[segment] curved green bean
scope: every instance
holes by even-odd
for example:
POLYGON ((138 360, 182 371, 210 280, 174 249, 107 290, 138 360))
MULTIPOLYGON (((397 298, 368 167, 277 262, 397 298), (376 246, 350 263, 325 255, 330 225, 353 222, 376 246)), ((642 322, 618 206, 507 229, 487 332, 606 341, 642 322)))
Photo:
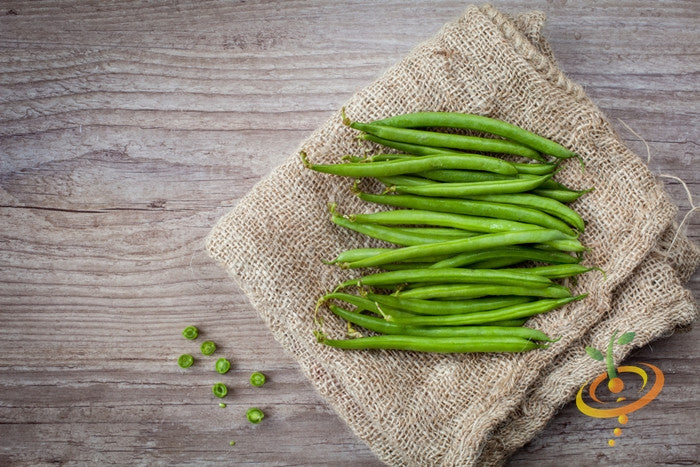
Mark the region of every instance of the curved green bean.
POLYGON ((456 128, 484 132, 503 137, 531 148, 539 152, 561 158, 569 158, 574 157, 575 153, 565 148, 561 145, 549 139, 502 120, 474 114, 451 112, 416 112, 394 116, 380 120, 373 121, 372 124, 387 125, 394 127, 407 128, 435 127, 456 128))
POLYGON ((520 260, 527 260, 551 263, 557 263, 570 264, 577 263, 579 259, 569 254, 557 251, 549 251, 528 247, 520 247, 514 246, 512 247, 500 248, 460 254, 437 262, 430 266, 431 268, 460 267, 489 260, 507 258, 514 258, 520 260))
POLYGON ((575 236, 575 232, 563 221, 546 213, 535 209, 509 204, 463 199, 430 197, 413 195, 373 194, 356 191, 356 195, 362 200, 373 203, 407 208, 469 215, 502 219, 537 225, 545 228, 558 230, 570 236, 575 236))
POLYGON ((496 157, 474 154, 438 154, 421 157, 403 158, 388 161, 370 162, 354 162, 331 164, 313 164, 309 162, 305 153, 301 151, 300 155, 304 166, 314 171, 349 177, 378 177, 422 172, 433 169, 459 169, 478 170, 503 174, 517 174, 517 169, 509 162, 496 157))
POLYGON ((320 343, 341 349, 352 349, 356 350, 371 349, 383 349, 404 350, 422 352, 447 353, 506 352, 520 352, 547 347, 529 340, 518 337, 438 337, 391 335, 370 336, 351 339, 331 339, 317 333, 317 338, 320 343))
POLYGON ((385 320, 399 324, 411 325, 434 326, 479 325, 497 321, 512 319, 524 318, 539 314, 545 313, 574 301, 584 298, 586 294, 577 296, 558 299, 544 299, 527 303, 514 305, 494 310, 466 314, 433 316, 397 314, 385 314, 385 320))
MULTIPOLYGON (((374 238, 402 246, 412 246, 429 244, 444 241, 446 241, 446 237, 437 235, 435 231, 429 234, 418 232, 413 232, 408 229, 404 228, 389 227, 375 224, 364 224, 353 222, 342 216, 337 215, 333 215, 331 219, 335 224, 366 235, 374 238)), ((464 238, 468 238, 476 235, 462 230, 463 233, 459 233, 443 232, 448 235, 447 239, 464 238)))
POLYGON ((453 183, 425 184, 417 185, 394 185, 390 190, 396 192, 426 196, 447 197, 473 197, 487 201, 506 202, 497 198, 507 196, 504 194, 518 194, 535 189, 551 177, 551 174, 531 179, 517 179, 496 181, 453 183))
POLYGON ((405 298, 402 296, 368 293, 366 298, 375 302, 382 306, 387 306, 392 309, 404 311, 411 313, 425 315, 435 315, 462 314, 501 308, 530 301, 530 297, 501 295, 485 298, 478 298, 466 300, 432 300, 405 298))
POLYGON ((571 297, 571 293, 569 289, 563 286, 557 284, 543 288, 534 288, 518 286, 487 285, 475 284, 438 284, 436 285, 427 285, 406 290, 400 291, 395 295, 402 298, 423 299, 470 299, 488 296, 497 296, 504 295, 549 298, 564 298, 571 297))
MULTIPOLYGON (((358 278, 350 279, 340 284, 339 288, 354 286, 364 286, 387 285, 422 282, 461 283, 496 284, 542 288, 552 285, 552 280, 534 273, 522 272, 515 270, 446 268, 438 269, 428 269, 422 268, 409 270, 388 271, 371 274, 358 278)), ((533 268, 522 268, 524 270, 533 268)))
POLYGON ((436 147, 517 155, 541 161, 545 160, 538 152, 524 145, 504 140, 429 131, 400 128, 357 122, 352 122, 344 117, 344 123, 354 129, 386 139, 405 143, 436 147))
POLYGON ((334 305, 329 305, 330 310, 339 317, 351 323, 362 327, 368 330, 384 334, 397 335, 405 335, 431 337, 492 337, 518 337, 534 341, 554 342, 546 334, 539 330, 523 327, 501 326, 419 326, 406 326, 388 322, 384 319, 353 312, 334 305))
POLYGON ((565 234, 557 230, 544 229, 527 231, 503 232, 479 235, 462 239, 451 240, 422 245, 402 247, 361 260, 340 264, 345 268, 355 268, 375 266, 403 261, 408 261, 425 256, 455 254, 484 249, 528 243, 541 243, 566 238, 565 234))

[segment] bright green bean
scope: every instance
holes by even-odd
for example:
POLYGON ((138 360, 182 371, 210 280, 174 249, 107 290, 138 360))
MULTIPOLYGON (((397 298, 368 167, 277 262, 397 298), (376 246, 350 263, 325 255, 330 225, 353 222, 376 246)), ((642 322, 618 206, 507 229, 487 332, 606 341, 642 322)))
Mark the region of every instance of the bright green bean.
POLYGON ((340 284, 339 288, 354 286, 363 286, 386 285, 420 282, 463 283, 495 284, 543 288, 552 285, 552 281, 548 278, 527 272, 516 272, 516 270, 502 270, 450 268, 440 269, 419 269, 381 272, 364 276, 359 278, 350 279, 340 284))
POLYGON ((353 222, 342 216, 333 215, 331 219, 335 224, 380 240, 403 246, 410 246, 430 244, 450 239, 467 238, 475 236, 473 233, 464 231, 450 232, 446 228, 443 232, 443 236, 434 231, 429 234, 419 232, 414 232, 406 228, 388 227, 375 224, 364 224, 353 222))
POLYGON ((389 322, 384 319, 349 311, 334 305, 329 305, 330 310, 339 317, 351 323, 362 327, 368 330, 384 334, 397 335, 406 335, 430 337, 475 337, 479 336, 484 337, 518 337, 530 340, 549 342, 553 341, 543 332, 532 328, 503 326, 446 326, 404 326, 389 322))
MULTIPOLYGON (((486 172, 448 169, 437 169, 416 174, 418 177, 411 177, 405 180, 407 183, 400 183, 401 179, 396 179, 396 185, 407 184, 425 184, 425 179, 436 182, 462 183, 471 182, 478 182, 519 179, 534 179, 542 175, 538 175, 520 173, 514 176, 504 175, 486 172)), ((543 182, 536 190, 547 189, 566 192, 566 187, 551 179, 543 182)))
POLYGON ((386 314, 385 320, 397 323, 397 324, 430 326, 434 325, 441 326, 472 325, 479 325, 497 321, 512 319, 524 318, 539 314, 545 313, 574 301, 584 298, 586 294, 574 297, 570 297, 558 299, 544 299, 526 303, 514 305, 494 310, 466 314, 433 316, 395 314, 386 314))
POLYGON ((507 258, 514 258, 520 260, 527 260, 551 263, 559 263, 570 264, 577 263, 579 259, 566 253, 555 251, 547 251, 535 248, 515 246, 460 254, 438 262, 430 266, 431 268, 460 267, 489 260, 507 258))
POLYGON ((533 191, 533 194, 557 200, 559 202, 568 204, 574 202, 584 195, 592 191, 592 189, 582 190, 574 190, 548 187, 544 184, 533 191))
MULTIPOLYGON (((329 261, 324 261, 325 264, 334 264, 351 262, 363 259, 393 250, 393 248, 356 248, 343 251, 334 259, 329 261)), ((427 262, 431 263, 449 258, 445 255, 439 256, 430 256, 422 258, 416 258, 416 261, 427 262)))
POLYGON ((425 256, 458 254, 470 251, 529 243, 540 243, 567 238, 564 234, 558 230, 544 229, 528 231, 503 232, 479 235, 462 239, 451 240, 422 245, 410 246, 399 248, 364 259, 348 263, 342 263, 340 267, 349 268, 355 268, 375 266, 403 261, 408 261, 425 256))
POLYGON ((588 267, 578 264, 558 264, 556 265, 540 266, 524 268, 520 268, 500 269, 503 271, 516 271, 529 272, 553 279, 570 277, 574 276, 598 269, 593 267, 588 267))
POLYGON ((505 352, 520 352, 547 347, 529 340, 517 337, 428 337, 420 336, 382 335, 339 340, 331 339, 321 335, 316 336, 320 343, 341 349, 352 349, 356 350, 369 349, 383 349, 404 350, 420 352, 449 353, 505 352))
MULTIPOLYGON (((566 222, 582 232, 585 230, 585 223, 578 213, 564 204, 554 199, 536 195, 529 193, 508 193, 504 192, 479 195, 463 195, 466 197, 480 201, 513 204, 539 210, 558 218, 566 222)), ((414 190, 420 187, 410 187, 414 190)))
POLYGON ((504 174, 516 174, 517 170, 511 163, 495 157, 475 154, 439 154, 421 157, 375 162, 355 162, 332 164, 311 164, 306 157, 306 153, 299 153, 306 168, 319 172, 349 177, 379 177, 422 172, 436 168, 479 170, 504 174))
POLYGON ((538 152, 524 145, 504 140, 429 131, 400 128, 356 122, 352 122, 345 118, 343 123, 357 130, 377 136, 384 139, 413 144, 436 147, 517 155, 541 161, 545 160, 538 152))
POLYGON ((568 288, 557 284, 544 288, 535 288, 516 286, 488 285, 474 284, 438 284, 436 285, 427 285, 406 290, 401 291, 397 293, 397 297, 420 299, 470 299, 488 296, 497 296, 504 295, 549 298, 566 298, 572 296, 568 288))
POLYGON ((531 148, 539 152, 561 158, 575 157, 575 153, 565 148, 559 144, 549 139, 502 120, 467 113, 445 112, 417 112, 393 116, 380 120, 373 121, 372 124, 386 125, 394 127, 407 128, 435 127, 456 128, 484 132, 503 137, 531 148))
POLYGON ((563 221, 555 217, 535 209, 510 204, 451 198, 443 198, 409 195, 397 195, 383 194, 379 195, 356 191, 357 196, 362 200, 378 204, 407 208, 486 217, 509 220, 536 225, 550 229, 555 229, 571 236, 575 236, 574 231, 563 221))
POLYGON ((518 194, 535 189, 545 181, 549 179, 552 175, 548 175, 530 179, 517 179, 497 181, 454 183, 425 184, 419 185, 394 185, 390 190, 396 192, 426 196, 447 197, 472 197, 489 201, 506 202, 497 198, 507 196, 501 194, 518 194))
POLYGON ((393 309, 424 315, 435 315, 462 314, 501 308, 530 301, 530 297, 501 295, 485 298, 479 298, 467 300, 430 300, 406 298, 400 296, 368 293, 366 298, 375 302, 382 306, 387 306, 393 309))

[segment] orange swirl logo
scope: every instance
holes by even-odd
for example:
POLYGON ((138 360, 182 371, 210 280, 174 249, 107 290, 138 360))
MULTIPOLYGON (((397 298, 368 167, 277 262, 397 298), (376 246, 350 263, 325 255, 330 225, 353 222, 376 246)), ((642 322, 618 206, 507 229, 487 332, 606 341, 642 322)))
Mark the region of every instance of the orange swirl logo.
MULTIPOLYGON (((664 385, 664 376, 660 369, 653 365, 645 363, 639 363, 653 372, 653 384, 644 392, 649 382, 649 373, 639 366, 627 366, 615 367, 612 356, 612 352, 614 344, 623 345, 630 343, 635 336, 635 332, 627 332, 618 337, 616 331, 610 339, 605 357, 601 351, 592 347, 586 347, 587 354, 598 361, 606 361, 607 371, 595 377, 592 382, 584 384, 579 390, 576 397, 577 408, 584 414, 596 418, 610 418, 617 417, 618 422, 623 425, 628 422, 628 414, 640 409, 657 397, 664 385), (641 384, 638 392, 633 399, 628 401, 627 397, 619 395, 625 388, 623 380, 619 377, 618 373, 630 373, 635 374, 641 378, 641 384), (598 394, 598 387, 607 380, 608 397, 614 401, 602 401, 598 394), (590 405, 584 401, 584 392, 588 385, 588 396, 596 405, 590 405)), ((621 427, 616 427, 613 431, 614 435, 619 437, 622 433, 621 427)), ((607 443, 611 446, 615 446, 615 439, 610 439, 607 443)))

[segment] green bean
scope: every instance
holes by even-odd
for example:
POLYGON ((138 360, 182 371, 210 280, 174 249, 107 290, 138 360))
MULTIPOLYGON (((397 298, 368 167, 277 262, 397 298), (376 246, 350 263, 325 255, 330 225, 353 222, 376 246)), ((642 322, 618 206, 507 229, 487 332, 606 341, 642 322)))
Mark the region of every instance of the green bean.
POLYGON ((497 258, 489 260, 481 261, 473 264, 469 267, 476 269, 494 269, 503 268, 509 266, 517 265, 526 261, 526 260, 518 258, 497 258))
POLYGON ((557 264, 559 265, 538 266, 534 267, 522 268, 500 269, 503 271, 517 271, 528 272, 550 278, 550 279, 565 278, 574 276, 598 269, 593 267, 588 267, 578 264, 557 264))
POLYGON ((427 225, 456 228, 471 232, 491 233, 518 230, 533 230, 543 228, 540 226, 519 222, 489 217, 480 217, 417 209, 397 209, 367 214, 351 214, 346 217, 352 222, 391 225, 427 225))
POLYGON ((564 234, 558 230, 544 229, 539 230, 508 232, 503 232, 479 235, 462 239, 451 240, 422 245, 402 247, 361 260, 340 264, 345 268, 355 268, 375 266, 403 261, 408 261, 427 256, 437 255, 456 254, 484 249, 528 243, 541 243, 566 238, 564 234))
MULTIPOLYGON (((494 193, 474 196, 470 195, 463 196, 480 201, 513 204, 543 211, 564 221, 571 225, 580 231, 584 231, 585 227, 585 223, 578 213, 564 204, 556 200, 549 198, 528 193, 506 193, 504 190, 501 194, 494 193)), ((410 187, 414 190, 420 187, 410 187)))
POLYGON ((379 177, 421 172, 438 168, 464 169, 477 170, 505 174, 516 174, 517 170, 510 162, 491 156, 472 154, 439 154, 421 157, 375 162, 355 162, 332 164, 310 164, 305 153, 301 151, 300 156, 305 167, 315 171, 349 177, 379 177))
POLYGON ((460 267, 489 260, 505 258, 515 258, 519 260, 527 260, 551 263, 559 263, 570 264, 577 263, 579 260, 575 257, 566 253, 555 251, 546 251, 533 248, 515 246, 460 254, 438 262, 430 266, 432 268, 455 267, 460 267))
MULTIPOLYGON (((414 232, 405 228, 388 227, 375 224, 362 224, 353 222, 341 216, 333 215, 331 220, 338 225, 353 230, 371 237, 377 239, 403 246, 412 246, 429 244, 447 240, 445 236, 437 236, 435 231, 429 234, 414 232)), ((442 232, 448 235, 448 239, 463 238, 468 238, 476 235, 469 232, 463 231, 454 233, 442 232)))
POLYGON ((507 196, 505 194, 520 193, 534 189, 550 178, 551 174, 531 179, 519 179, 496 181, 476 182, 431 184, 415 185, 396 185, 391 187, 391 191, 402 193, 413 194, 425 196, 450 197, 475 197, 479 196, 479 199, 494 201, 500 201, 497 199, 489 199, 488 197, 498 198, 507 196))
POLYGON ((421 185, 431 183, 435 183, 434 181, 424 178, 407 175, 396 175, 398 176, 376 177, 378 181, 379 181, 386 186, 390 187, 390 186, 399 184, 402 185, 421 185))
POLYGON ((489 323, 489 326, 513 327, 517 327, 521 326, 527 322, 527 318, 523 318, 525 319, 516 319, 493 322, 489 323))
MULTIPOLYGON (((393 184, 399 185, 406 184, 425 184, 427 178, 427 181, 456 183, 494 181, 500 180, 529 179, 537 178, 539 175, 527 174, 519 174, 511 176, 486 172, 462 170, 444 169, 438 169, 429 171, 418 173, 419 178, 414 176, 404 180, 397 178, 393 184), (403 181, 408 183, 399 183, 403 181)), ((536 190, 547 189, 557 192, 561 191, 566 192, 566 187, 551 179, 544 181, 536 190)))
POLYGON ((410 312, 415 314, 428 315, 462 314, 480 311, 485 311, 526 302, 531 299, 527 297, 502 295, 485 298, 479 298, 468 300, 446 300, 436 301, 420 299, 405 298, 401 296, 368 293, 366 298, 375 302, 383 306, 387 306, 393 309, 410 312))
POLYGON ((548 187, 543 184, 537 189, 533 190, 533 194, 556 200, 562 203, 572 203, 579 199, 583 195, 592 191, 592 189, 582 190, 574 190, 548 187))
POLYGON ((575 153, 565 148, 556 142, 512 124, 501 120, 473 114, 450 112, 417 112, 394 116, 372 122, 372 124, 388 125, 394 127, 406 128, 437 127, 456 128, 489 133, 500 136, 534 149, 539 152, 561 158, 575 157, 575 153))
POLYGON ((354 129, 386 139, 405 143, 436 147, 517 155, 541 161, 545 160, 538 152, 524 145, 505 140, 428 131, 393 127, 356 122, 352 122, 344 117, 344 123, 354 129))
POLYGON ((534 297, 549 298, 566 298, 572 296, 568 288, 557 284, 544 288, 536 288, 517 286, 487 285, 475 284, 439 284, 437 285, 428 285, 398 292, 396 295, 403 298, 424 299, 469 299, 495 295, 496 296, 504 295, 534 297))
MULTIPOLYGON (((393 248, 356 248, 343 251, 334 259, 329 261, 324 261, 325 264, 333 264, 351 262, 363 259, 393 250, 393 248)), ((450 256, 442 255, 440 256, 430 256, 422 258, 416 258, 416 261, 429 262, 431 263, 445 259, 450 256)))
POLYGON ((574 301, 584 298, 586 294, 577 296, 558 299, 546 299, 520 304, 510 306, 499 309, 466 314, 450 315, 432 316, 396 314, 386 314, 386 320, 392 322, 405 325, 440 326, 473 325, 486 324, 492 322, 510 319, 524 318, 539 314, 545 313, 574 301))
POLYGON ((478 269, 445 268, 441 269, 419 269, 395 271, 389 271, 366 275, 360 278, 350 279, 340 284, 339 288, 354 286, 363 286, 386 285, 422 282, 463 283, 494 284, 535 287, 542 288, 552 285, 552 280, 533 273, 498 270, 478 269))
POLYGON ((520 352, 547 347, 529 340, 517 337, 436 337, 389 335, 382 335, 340 340, 330 339, 325 336, 317 335, 317 339, 320 343, 341 349, 384 349, 405 350, 421 352, 448 353, 506 352, 520 352))
POLYGON ((514 336, 534 341, 554 342, 546 334, 541 331, 532 328, 505 326, 422 326, 405 326, 388 322, 384 319, 352 312, 334 305, 329 305, 330 310, 339 317, 351 323, 362 327, 368 330, 384 334, 395 335, 405 335, 431 337, 459 337, 476 336, 487 337, 491 336, 504 337, 514 336))
POLYGON ((477 216, 495 218, 516 221, 536 225, 550 229, 556 229, 568 235, 575 236, 574 232, 566 223, 555 217, 535 209, 510 204, 451 198, 443 198, 409 195, 395 195, 383 194, 379 195, 356 191, 357 196, 364 201, 391 206, 477 216))

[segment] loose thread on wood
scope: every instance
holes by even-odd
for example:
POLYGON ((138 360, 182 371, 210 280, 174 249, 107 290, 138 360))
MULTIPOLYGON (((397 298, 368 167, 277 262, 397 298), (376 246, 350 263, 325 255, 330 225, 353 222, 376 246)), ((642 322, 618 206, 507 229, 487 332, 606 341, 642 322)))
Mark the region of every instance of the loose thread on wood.
MULTIPOLYGON (((695 205, 690 191, 686 183, 680 178, 676 176, 668 174, 658 174, 657 177, 673 179, 679 182, 683 187, 686 193, 691 208, 684 216, 681 221, 667 250, 667 253, 671 251, 684 225, 693 213, 697 211, 700 207, 695 205)), ((626 123, 621 118, 617 120, 629 131, 634 135, 645 145, 647 153, 647 165, 649 165, 651 161, 651 154, 650 147, 646 141, 626 123)))

